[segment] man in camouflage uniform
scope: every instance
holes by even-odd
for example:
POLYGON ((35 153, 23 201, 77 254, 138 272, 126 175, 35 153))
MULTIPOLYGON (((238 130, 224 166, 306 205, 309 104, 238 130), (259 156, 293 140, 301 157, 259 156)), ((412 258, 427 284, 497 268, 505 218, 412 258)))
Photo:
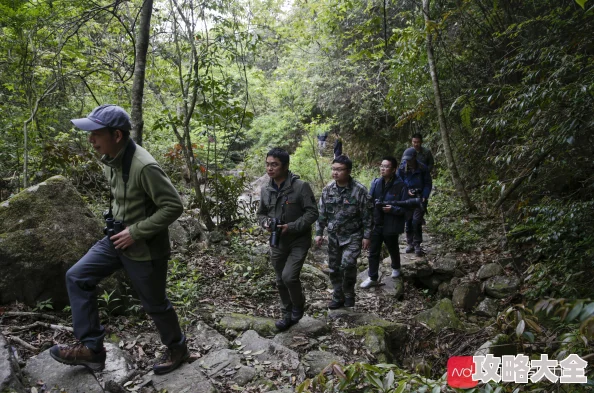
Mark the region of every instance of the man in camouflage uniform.
POLYGON ((328 245, 330 277, 333 288, 333 297, 327 308, 337 309, 343 306, 353 307, 355 302, 355 287, 357 275, 356 263, 362 249, 369 249, 372 219, 372 201, 365 186, 350 177, 353 162, 346 156, 342 155, 334 159, 332 163, 332 176, 334 180, 324 188, 318 206, 320 215, 316 224, 316 245, 321 246, 323 239, 324 227, 328 229, 328 245))

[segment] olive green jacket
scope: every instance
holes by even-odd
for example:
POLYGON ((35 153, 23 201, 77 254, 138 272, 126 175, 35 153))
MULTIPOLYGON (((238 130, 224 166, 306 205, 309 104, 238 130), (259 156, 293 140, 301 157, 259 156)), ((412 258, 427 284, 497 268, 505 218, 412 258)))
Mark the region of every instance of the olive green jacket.
POLYGON ((318 217, 318 210, 315 198, 312 190, 309 184, 299 179, 300 177, 289 172, 288 177, 282 188, 278 192, 272 185, 273 180, 271 179, 266 186, 262 186, 258 214, 258 219, 261 226, 265 227, 269 218, 277 218, 288 224, 288 230, 286 234, 281 237, 281 241, 293 239, 303 235, 311 236, 311 227, 318 217))
POLYGON ((145 261, 170 256, 170 247, 168 226, 178 218, 183 211, 183 206, 179 195, 169 179, 152 156, 142 146, 136 146, 131 165, 128 182, 125 190, 122 174, 122 162, 125 146, 113 159, 105 155, 100 159, 104 165, 104 173, 109 181, 113 196, 112 207, 114 219, 122 221, 129 229, 130 235, 135 241, 133 245, 124 250, 124 255, 132 260, 145 261))

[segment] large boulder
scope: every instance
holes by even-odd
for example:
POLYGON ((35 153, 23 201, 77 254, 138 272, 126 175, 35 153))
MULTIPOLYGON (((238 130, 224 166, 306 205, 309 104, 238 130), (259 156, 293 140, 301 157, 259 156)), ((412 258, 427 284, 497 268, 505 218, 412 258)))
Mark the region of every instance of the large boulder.
POLYGON ((489 263, 482 266, 477 273, 480 280, 485 280, 492 277, 496 276, 501 275, 504 273, 503 269, 500 264, 496 263, 489 263))
POLYGON ((24 393, 25 389, 22 383, 22 377, 18 363, 13 353, 13 349, 7 342, 2 334, 0 334, 0 392, 6 392, 4 391, 13 392, 24 393))
POLYGON ((511 296, 516 294, 519 288, 520 284, 520 279, 515 276, 496 276, 488 279, 485 283, 485 293, 490 296, 494 298, 501 299, 506 297, 511 296))
POLYGON ((445 298, 440 300, 433 308, 424 311, 415 316, 414 319, 428 326, 432 330, 438 332, 445 328, 461 328, 462 324, 456 315, 453 305, 450 299, 445 298))
POLYGON ((75 188, 63 176, 54 176, 37 185, 27 189, 0 204, 0 279, 0 304, 20 301, 34 307, 38 301, 51 298, 55 308, 60 308, 68 303, 65 281, 65 272, 84 255, 93 244, 102 237, 102 225, 89 209, 75 188))
POLYGON ((460 284, 453 289, 453 293, 452 302, 455 307, 463 308, 465 310, 471 310, 475 306, 477 302, 481 292, 479 283, 474 281, 469 282, 464 282, 460 284))
POLYGON ((330 352, 324 351, 316 351, 318 350, 309 352, 303 356, 301 362, 304 368, 305 368, 306 376, 310 378, 314 377, 324 370, 329 364, 333 363, 344 364, 344 359, 341 357, 330 352))

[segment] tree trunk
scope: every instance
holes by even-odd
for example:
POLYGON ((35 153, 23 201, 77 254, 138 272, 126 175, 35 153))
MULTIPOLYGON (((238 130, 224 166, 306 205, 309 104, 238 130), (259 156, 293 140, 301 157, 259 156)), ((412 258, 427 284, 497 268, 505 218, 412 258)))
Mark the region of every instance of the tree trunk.
POLYGON ((434 91, 435 101, 441 136, 444 148, 447 163, 457 194, 462 198, 465 205, 468 210, 474 210, 474 207, 465 189, 457 169, 454 159, 450 143, 449 132, 446 124, 441 97, 438 77, 434 57, 432 42, 432 36, 430 24, 429 11, 430 0, 423 0, 423 10, 425 21, 427 49, 428 62, 434 91))
POLYGON ((150 24, 153 6, 153 0, 145 0, 141 9, 140 22, 136 40, 134 77, 133 81, 131 103, 131 117, 132 125, 131 136, 138 145, 142 145, 143 137, 143 126, 144 124, 142 111, 145 79, 146 61, 150 35, 150 24))

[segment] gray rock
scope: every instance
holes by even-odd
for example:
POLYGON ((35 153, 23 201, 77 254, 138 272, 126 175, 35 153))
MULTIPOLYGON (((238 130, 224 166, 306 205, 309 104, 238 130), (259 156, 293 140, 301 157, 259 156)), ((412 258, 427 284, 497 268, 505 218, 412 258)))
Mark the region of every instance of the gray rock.
POLYGON ((389 349, 389 342, 386 338, 386 333, 384 328, 377 326, 372 326, 368 325, 366 326, 361 326, 350 329, 342 329, 345 333, 352 334, 358 337, 362 337, 363 341, 362 342, 365 348, 376 358, 378 363, 386 363, 391 361, 391 353, 389 349))
POLYGON ((197 321, 196 328, 194 334, 189 335, 194 338, 194 343, 200 347, 203 350, 211 351, 221 349, 225 349, 230 347, 230 344, 228 340, 214 329, 209 326, 201 321, 197 321))
POLYGON ((307 377, 312 378, 314 377, 324 370, 325 367, 332 363, 344 364, 344 359, 330 352, 322 351, 311 351, 304 355, 301 362, 303 367, 305 368, 305 372, 307 377))
POLYGON ((278 334, 274 337, 273 341, 289 348, 293 343, 296 337, 299 337, 299 340, 303 340, 303 337, 308 338, 313 338, 321 336, 329 332, 330 328, 324 320, 311 318, 313 317, 304 316, 298 324, 294 325, 286 331, 278 334))
POLYGON ((208 241, 213 244, 219 243, 223 241, 225 238, 224 234, 222 232, 218 231, 215 230, 215 231, 209 233, 208 236, 208 241))
POLYGON ((463 308, 465 310, 471 310, 476 304, 481 291, 480 290, 480 283, 472 281, 470 282, 465 282, 460 284, 454 288, 453 293, 452 302, 455 307, 463 308))
POLYGON ((404 344, 408 338, 408 325, 388 321, 380 318, 373 314, 359 313, 344 309, 337 310, 331 310, 328 315, 329 318, 333 320, 342 320, 347 321, 353 325, 365 328, 361 331, 352 331, 350 332, 360 336, 367 334, 367 330, 372 327, 380 327, 384 331, 388 343, 391 349, 394 350, 400 349, 404 344))
POLYGON ((166 390, 167 392, 186 393, 202 392, 207 393, 216 393, 217 390, 204 374, 202 371, 198 361, 191 364, 185 363, 177 369, 170 373, 163 375, 151 375, 152 386, 158 391, 166 390))
POLYGON ((440 298, 450 297, 454 294, 453 293, 452 285, 448 282, 445 281, 441 283, 440 284, 438 288, 438 293, 440 298))
POLYGON ((184 212, 176 221, 184 230, 186 236, 185 241, 187 243, 191 242, 196 241, 196 242, 205 241, 207 237, 201 222, 199 218, 199 213, 195 213, 190 211, 191 212, 184 212))
POLYGON ((16 357, 14 356, 13 349, 8 343, 2 334, 0 334, 0 392, 11 391, 19 393, 24 393, 25 389, 22 383, 22 375, 16 357))
POLYGON ((236 351, 229 349, 223 349, 209 353, 198 362, 203 369, 203 370, 209 378, 224 377, 229 378, 240 386, 244 386, 251 381, 257 376, 257 372, 254 368, 242 365, 242 356, 236 351))
POLYGON ((455 271, 458 266, 458 262, 453 254, 446 254, 446 255, 437 259, 433 264, 433 270, 437 273, 449 275, 451 276, 454 275, 455 271))
POLYGON ((445 298, 440 300, 433 308, 424 311, 416 315, 414 318, 417 321, 426 324, 432 331, 439 331, 445 328, 453 328, 458 329, 462 327, 462 324, 456 315, 454 308, 450 299, 445 298))
POLYGON ((170 241, 175 244, 183 246, 189 244, 189 238, 188 233, 182 225, 176 219, 169 227, 169 233, 170 241))
POLYGON ((304 286, 308 289, 312 290, 317 289, 322 289, 328 287, 329 283, 329 278, 319 269, 313 266, 308 264, 304 264, 302 268, 300 276, 304 286))
POLYGON ((397 301, 403 298, 405 290, 405 285, 404 281, 402 277, 394 278, 389 277, 384 280, 385 286, 381 287, 383 291, 394 297, 397 301))
POLYGON ((425 259, 415 259, 413 260, 403 260, 401 263, 401 273, 404 278, 408 278, 425 277, 429 276, 433 273, 433 269, 425 259))
POLYGON ((489 263, 482 266, 481 267, 478 272, 478 278, 482 280, 485 280, 489 278, 503 274, 503 269, 500 264, 496 263, 489 263))
POLYGON ((219 325, 224 329, 229 329, 238 332, 246 331, 251 329, 256 331, 259 334, 265 336, 272 336, 278 332, 274 323, 275 319, 268 318, 256 317, 248 315, 233 313, 225 316, 219 321, 219 325))
POLYGON ((520 283, 520 279, 515 276, 496 276, 488 279, 485 283, 485 290, 486 294, 490 296, 495 298, 500 299, 510 296, 515 295, 518 290, 520 283))
POLYGON ((422 283, 425 288, 429 289, 432 293, 436 291, 443 280, 441 276, 434 274, 431 275, 426 277, 419 277, 418 280, 422 283))
POLYGON ((107 354, 105 368, 101 373, 101 377, 104 382, 113 381, 120 385, 126 382, 134 371, 134 367, 133 363, 129 358, 126 352, 122 351, 118 346, 112 343, 106 342, 104 344, 107 354))
POLYGON ((30 386, 35 386, 37 381, 42 380, 50 392, 53 389, 58 392, 63 391, 70 393, 103 393, 103 390, 99 384, 93 373, 83 366, 70 366, 62 364, 50 357, 49 349, 28 360, 23 372, 30 386))
POLYGON ((487 297, 481 302, 479 304, 476 310, 476 314, 481 316, 492 317, 496 317, 498 313, 498 302, 494 299, 487 297))
POLYGON ((39 301, 51 298, 55 309, 60 309, 69 302, 65 283, 65 272, 84 255, 93 244, 103 236, 102 225, 89 209, 78 192, 67 179, 61 176, 54 176, 39 184, 25 190, 0 204, 0 272, 0 304, 19 301, 33 307, 39 301))
POLYGON ((248 330, 235 342, 240 341, 244 351, 251 350, 252 352, 252 356, 260 362, 269 361, 280 366, 280 369, 287 370, 295 373, 300 376, 304 375, 303 369, 300 366, 299 357, 296 352, 288 348, 269 339, 262 338, 253 330, 248 330))

